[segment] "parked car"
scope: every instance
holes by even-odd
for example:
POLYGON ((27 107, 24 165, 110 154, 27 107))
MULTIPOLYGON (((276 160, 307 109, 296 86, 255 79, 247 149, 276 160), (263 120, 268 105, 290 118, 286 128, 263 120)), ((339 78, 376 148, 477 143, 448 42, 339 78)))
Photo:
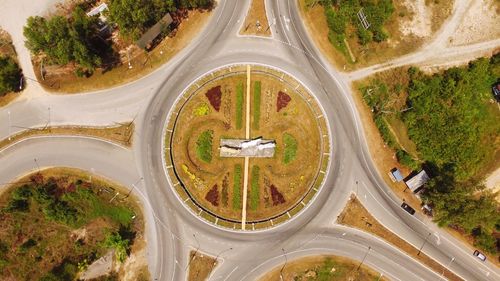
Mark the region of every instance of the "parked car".
POLYGON ((412 215, 414 215, 415 211, 413 208, 404 202, 403 202, 401 206, 403 209, 412 215))
POLYGON ((500 82, 496 82, 492 87, 492 91, 493 95, 497 102, 500 102, 500 82))
POLYGON ((479 259, 484 262, 485 260, 486 262, 486 256, 477 250, 475 250, 473 254, 475 256, 479 259))

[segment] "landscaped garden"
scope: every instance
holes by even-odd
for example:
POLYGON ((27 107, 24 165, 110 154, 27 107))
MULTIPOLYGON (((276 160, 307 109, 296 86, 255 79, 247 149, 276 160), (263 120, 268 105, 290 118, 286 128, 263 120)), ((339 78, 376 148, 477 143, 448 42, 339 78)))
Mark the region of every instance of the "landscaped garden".
POLYGON ((185 201, 191 201, 201 210, 222 220, 237 223, 242 221, 242 208, 246 209, 246 222, 251 223, 265 221, 287 213, 303 200, 317 181, 323 157, 323 149, 328 148, 323 137, 325 126, 321 127, 318 120, 319 108, 310 94, 306 96, 297 90, 296 81, 293 86, 277 77, 274 71, 267 73, 261 68, 248 72, 243 70, 226 70, 219 76, 212 74, 200 79, 202 85, 184 93, 185 99, 176 107, 175 124, 171 134, 167 134, 166 141, 169 145, 167 156, 167 166, 174 170, 174 182, 178 181, 189 198, 185 201), (228 157, 221 154, 222 140, 232 140, 247 141, 260 138, 276 145, 272 156, 248 156, 248 166, 245 166, 245 157, 228 157), (247 86, 247 76, 250 72, 250 82, 247 86), (251 104, 247 113, 247 103, 251 104))

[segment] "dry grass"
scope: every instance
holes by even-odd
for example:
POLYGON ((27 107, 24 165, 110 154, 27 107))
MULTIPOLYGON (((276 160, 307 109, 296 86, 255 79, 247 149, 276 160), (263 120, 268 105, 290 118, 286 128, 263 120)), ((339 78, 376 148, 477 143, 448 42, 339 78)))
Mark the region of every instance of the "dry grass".
POLYGON ((43 81, 38 70, 40 65, 34 61, 34 67, 37 78, 45 89, 51 92, 58 93, 74 93, 94 91, 124 84, 138 79, 145 76, 164 64, 189 44, 200 32, 206 24, 213 12, 195 10, 189 12, 189 17, 182 22, 179 26, 176 34, 173 38, 168 37, 163 40, 155 49, 150 52, 139 52, 136 57, 131 58, 131 63, 132 67, 130 70, 126 62, 104 73, 98 69, 90 78, 81 78, 77 77, 70 68, 61 75, 46 75, 43 81))
POLYGON ((442 1, 438 0, 425 0, 425 2, 426 6, 430 7, 430 8, 432 12, 432 30, 433 32, 438 30, 442 25, 447 18, 451 15, 453 9, 453 5, 455 0, 442 1))
POLYGON ((190 254, 189 268, 188 281, 203 281, 207 279, 217 264, 218 263, 216 259, 212 257, 197 251, 191 251, 190 254))
MULTIPOLYGON (((21 274, 29 280, 37 280, 43 275, 65 261, 66 257, 73 257, 72 261, 88 249, 98 255, 103 254, 108 251, 100 243, 105 238, 107 231, 118 231, 118 224, 105 217, 100 217, 92 220, 82 228, 74 229, 54 221, 47 220, 35 201, 32 206, 28 213, 19 212, 10 214, 4 213, 0 225, 0 237, 2 241, 16 241, 9 245, 8 262, 7 267, 3 268, 2 276, 10 280, 8 276, 15 276, 21 274), (35 246, 19 254, 13 255, 29 237, 37 241, 35 246), (77 239, 83 239, 84 243, 79 247, 75 247, 77 239)), ((123 195, 128 190, 106 179, 96 176, 90 180, 90 175, 81 170, 68 168, 51 168, 19 177, 15 182, 0 190, 0 205, 4 206, 15 188, 32 182, 31 177, 36 176, 36 181, 48 182, 52 177, 59 186, 64 186, 81 180, 83 185, 93 189, 98 198, 106 202, 110 201, 114 193, 100 192, 104 189, 108 190, 121 191, 123 195)), ((138 248, 136 244, 145 245, 143 238, 144 224, 141 208, 138 204, 135 197, 126 198, 119 198, 110 205, 127 207, 135 213, 136 217, 133 221, 130 229, 136 232, 135 242, 132 246, 132 256, 138 248)))
POLYGON ((239 33, 239 34, 244 35, 255 35, 269 37, 271 36, 271 29, 269 28, 269 24, 266 13, 264 0, 253 0, 247 14, 245 21, 239 33), (256 24, 258 20, 260 24, 260 30, 256 24))
POLYGON ((384 227, 375 219, 371 215, 355 197, 352 197, 338 218, 338 223, 359 229, 366 232, 373 234, 385 240, 401 250, 405 252, 431 269, 435 272, 439 274, 444 272, 444 276, 449 280, 463 280, 457 276, 440 264, 422 252, 417 256, 418 249, 414 247, 384 227))
POLYGON ((0 150, 9 145, 16 142, 33 136, 52 135, 71 135, 95 137, 101 139, 110 141, 127 147, 131 146, 133 138, 134 127, 134 123, 126 123, 113 127, 92 127, 70 126, 50 127, 46 127, 34 129, 30 129, 14 135, 12 135, 10 140, 7 138, 0 141, 0 150))
MULTIPOLYGON (((395 11, 384 26, 390 35, 389 39, 381 43, 373 42, 363 46, 359 43, 353 27, 348 25, 346 38, 350 49, 355 60, 354 64, 352 61, 335 49, 328 39, 328 33, 329 31, 323 7, 317 3, 314 7, 307 7, 304 0, 299 1, 301 15, 310 34, 317 46, 330 62, 339 68, 350 71, 371 65, 388 61, 390 59, 409 53, 418 49, 426 40, 412 35, 403 35, 400 30, 400 26, 401 22, 411 19, 411 15, 406 7, 399 1, 394 2, 395 11)), ((444 17, 445 13, 441 14, 436 14, 437 17, 444 17)), ((435 26, 441 26, 441 21, 435 26)), ((443 3, 448 1, 439 1, 443 3)))
MULTIPOLYGON (((254 138, 259 136, 276 141, 277 149, 273 158, 251 158, 249 167, 259 166, 258 192, 252 193, 251 186, 252 177, 249 178, 249 205, 252 201, 258 206, 254 209, 248 207, 247 221, 264 220, 285 212, 300 202, 315 182, 319 170, 321 155, 321 147, 320 132, 316 115, 304 98, 294 90, 297 82, 290 81, 290 86, 267 74, 252 72, 250 90, 252 98, 250 99, 252 119, 254 114, 253 103, 254 82, 261 81, 260 124, 259 129, 251 128, 250 137, 254 138), (288 164, 283 165, 284 151, 283 135, 285 132, 297 139, 298 147, 295 159, 288 164), (289 104, 278 113, 276 103, 279 90, 291 96, 289 104), (284 197, 285 202, 280 204, 272 202, 271 185, 275 186, 284 197)), ((219 75, 214 75, 212 80, 190 92, 191 96, 178 115, 176 127, 173 134, 173 148, 174 164, 179 176, 187 189, 200 205, 224 218, 241 220, 241 204, 233 203, 234 194, 238 194, 234 188, 234 167, 237 163, 243 167, 243 158, 220 158, 218 149, 220 138, 245 138, 245 127, 238 129, 236 123, 236 110, 237 106, 236 89, 238 84, 242 83, 244 94, 246 90, 246 74, 234 72, 231 76, 220 79, 219 75), (202 161, 196 153, 196 143, 201 133, 209 130, 213 131, 212 152, 212 159, 210 163, 202 161), (221 86, 222 95, 219 113, 211 106, 205 94, 210 88, 221 86), (215 185, 219 200, 218 206, 211 203, 206 199, 207 194, 215 185), (203 104, 208 105, 211 112, 204 116, 195 116, 194 111, 203 104), (227 182, 228 197, 227 205, 222 199, 224 182, 227 182), (183 165, 188 168, 189 173, 183 171, 183 165)), ((246 106, 247 101, 243 100, 242 107, 246 106)))
MULTIPOLYGON (((312 256, 298 259, 287 263, 283 270, 282 275, 284 281, 296 281, 317 280, 317 271, 328 272, 329 274, 330 280, 345 281, 350 281, 354 280, 359 281, 388 280, 384 277, 380 277, 380 274, 376 272, 372 269, 363 264, 358 272, 357 268, 360 262, 343 257, 335 256, 324 256, 312 256)), ((263 276, 259 281, 275 281, 280 280, 280 273, 282 266, 280 266, 263 276)))

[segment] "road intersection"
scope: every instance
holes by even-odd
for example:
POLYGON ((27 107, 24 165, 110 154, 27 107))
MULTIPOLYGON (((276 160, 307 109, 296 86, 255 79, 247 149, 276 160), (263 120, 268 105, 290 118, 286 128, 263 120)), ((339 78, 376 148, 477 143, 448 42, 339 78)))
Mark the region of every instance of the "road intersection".
POLYGON ((104 126, 135 119, 136 129, 132 150, 94 139, 79 137, 36 137, 16 143, 0 151, 0 181, 6 183, 36 168, 34 158, 41 167, 66 166, 89 170, 129 187, 143 177, 134 192, 142 201, 145 213, 149 268, 154 280, 185 280, 189 251, 200 246, 199 250, 218 257, 222 260, 208 280, 255 280, 263 273, 284 262, 284 253, 291 259, 313 254, 335 254, 361 260, 370 246, 370 251, 365 263, 393 280, 440 280, 440 274, 432 271, 393 246, 372 235, 336 224, 336 220, 352 192, 356 193, 363 204, 384 226, 418 248, 431 232, 423 252, 445 266, 453 259, 449 269, 465 280, 500 280, 500 270, 491 263, 482 263, 472 256, 472 250, 422 216, 409 216, 400 206, 399 201, 380 177, 371 159, 356 108, 350 93, 349 82, 354 76, 341 73, 328 64, 312 42, 301 20, 296 1, 266 1, 268 17, 272 23, 273 38, 245 37, 237 35, 250 1, 232 1, 220 0, 212 18, 201 35, 171 61, 146 77, 125 85, 99 92, 64 96, 49 95, 35 84, 27 86, 31 94, 0 110, 0 140, 27 128, 49 125, 81 125, 104 126), (219 229, 193 216, 176 197, 164 172, 162 138, 162 129, 170 109, 179 95, 191 82, 218 67, 243 63, 262 64, 278 68, 300 80, 315 95, 324 109, 331 128, 333 157, 324 186, 314 201, 295 218, 284 224, 272 229, 254 232, 235 232, 219 229), (8 115, 13 122, 4 122, 8 115))

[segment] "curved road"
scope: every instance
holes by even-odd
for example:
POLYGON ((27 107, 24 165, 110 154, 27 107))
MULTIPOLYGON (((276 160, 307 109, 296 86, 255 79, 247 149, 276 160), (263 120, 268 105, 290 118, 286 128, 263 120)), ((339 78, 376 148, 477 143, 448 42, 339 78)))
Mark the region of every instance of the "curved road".
POLYGON ((151 74, 135 82, 97 93, 66 96, 51 96, 34 86, 28 99, 22 99, 0 110, 0 139, 19 131, 48 124, 106 125, 136 119, 135 141, 132 150, 94 139, 77 137, 41 137, 22 141, 0 151, 0 178, 0 182, 8 183, 18 176, 35 169, 34 157, 41 166, 69 166, 92 171, 130 187, 140 178, 145 178, 134 190, 144 204, 147 222, 148 257, 151 274, 155 280, 185 280, 189 251, 197 249, 220 258, 222 262, 210 276, 210 280, 253 280, 284 261, 285 255, 290 259, 310 254, 331 253, 360 260, 371 246, 365 262, 393 280, 439 280, 440 276, 380 239, 357 230, 337 225, 335 221, 359 181, 358 196, 368 210, 385 226, 418 248, 430 232, 432 234, 422 251, 445 266, 454 258, 449 269, 466 280, 500 280, 500 272, 493 264, 477 261, 469 248, 438 228, 424 217, 410 216, 399 207, 400 202, 382 180, 371 160, 356 109, 349 91, 349 80, 329 65, 311 41, 301 21, 296 1, 289 0, 277 1, 265 0, 273 34, 273 38, 246 37, 236 36, 251 1, 220 1, 204 32, 170 62, 151 74), (256 63, 274 66, 296 77, 313 92, 324 109, 332 134, 333 157, 325 184, 313 203, 298 216, 288 222, 273 229, 257 232, 233 232, 216 228, 195 217, 177 200, 164 174, 162 160, 162 129, 169 110, 178 96, 189 83, 214 68, 235 63, 256 63))

